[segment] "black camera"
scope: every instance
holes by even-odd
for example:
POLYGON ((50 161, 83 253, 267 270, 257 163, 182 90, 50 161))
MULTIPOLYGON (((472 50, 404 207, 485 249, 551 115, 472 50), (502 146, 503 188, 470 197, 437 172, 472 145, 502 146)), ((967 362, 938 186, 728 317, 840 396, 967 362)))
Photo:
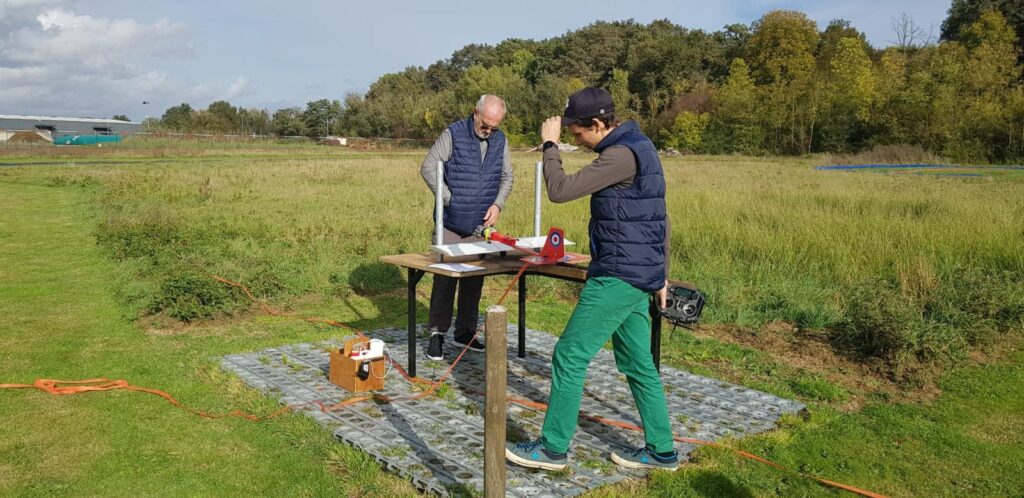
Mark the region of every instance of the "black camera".
POLYGON ((371 370, 371 363, 369 360, 365 360, 359 363, 357 371, 357 376, 360 380, 365 381, 369 378, 371 370))
POLYGON ((660 310, 661 315, 674 325, 688 327, 698 322, 705 303, 705 296, 697 289, 681 284, 670 283, 667 292, 666 307, 660 310))

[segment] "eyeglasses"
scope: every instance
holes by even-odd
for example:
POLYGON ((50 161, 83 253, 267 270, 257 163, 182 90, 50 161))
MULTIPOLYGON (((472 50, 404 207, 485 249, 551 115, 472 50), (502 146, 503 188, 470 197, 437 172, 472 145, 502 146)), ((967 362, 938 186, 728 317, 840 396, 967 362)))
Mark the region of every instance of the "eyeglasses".
POLYGON ((499 130, 499 126, 492 126, 485 124, 481 122, 480 127, 482 131, 497 131, 499 130))

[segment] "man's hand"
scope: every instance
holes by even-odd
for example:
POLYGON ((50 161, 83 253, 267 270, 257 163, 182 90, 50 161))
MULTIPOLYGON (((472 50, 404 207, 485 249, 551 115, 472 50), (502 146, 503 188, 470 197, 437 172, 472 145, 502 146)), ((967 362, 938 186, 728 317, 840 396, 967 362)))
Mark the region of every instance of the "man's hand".
POLYGON ((666 280, 663 288, 655 292, 656 297, 657 296, 660 308, 663 309, 667 306, 667 297, 668 281, 666 280))
POLYGON ((496 224, 500 214, 500 208, 496 205, 492 204, 488 209, 485 214, 483 222, 484 222, 484 226, 490 227, 496 224))
POLYGON ((542 143, 545 143, 549 141, 558 143, 561 135, 561 117, 557 116, 553 116, 544 121, 541 128, 541 135, 542 143))

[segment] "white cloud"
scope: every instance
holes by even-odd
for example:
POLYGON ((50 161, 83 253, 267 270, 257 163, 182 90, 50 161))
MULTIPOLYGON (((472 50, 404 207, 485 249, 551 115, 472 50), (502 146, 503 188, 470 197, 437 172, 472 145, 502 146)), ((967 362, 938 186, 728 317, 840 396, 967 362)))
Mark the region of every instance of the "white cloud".
POLYGON ((0 22, 6 21, 14 18, 33 17, 36 12, 38 12, 40 7, 62 4, 68 4, 69 2, 65 0, 0 0, 0 22))
POLYGON ((187 56, 192 52, 185 25, 162 19, 147 24, 133 19, 111 19, 77 14, 64 6, 52 6, 70 3, 51 0, 0 0, 0 13, 5 15, 0 23, 0 102, 0 108, 27 114, 99 114, 112 109, 124 109, 137 106, 142 100, 176 93, 165 72, 139 67, 154 60, 187 56), (35 16, 26 14, 34 8, 35 16))
POLYGON ((185 39, 185 26, 162 19, 148 26, 131 19, 112 20, 76 14, 64 9, 47 9, 36 17, 37 26, 27 26, 10 33, 8 42, 0 52, 2 59, 17 63, 34 63, 45 62, 78 65, 98 70, 128 65, 144 57, 171 55, 187 55, 189 49, 185 39))
POLYGON ((226 93, 223 97, 224 100, 230 100, 244 94, 248 87, 249 83, 248 79, 243 76, 239 76, 228 88, 226 93))

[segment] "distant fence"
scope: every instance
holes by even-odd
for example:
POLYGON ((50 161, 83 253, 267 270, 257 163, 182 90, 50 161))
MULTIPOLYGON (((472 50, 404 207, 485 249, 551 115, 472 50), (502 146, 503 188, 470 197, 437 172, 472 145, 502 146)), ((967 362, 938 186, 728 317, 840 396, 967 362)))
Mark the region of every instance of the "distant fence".
POLYGON ((431 146, 435 140, 429 139, 391 138, 383 137, 356 137, 322 136, 316 137, 285 135, 247 134, 215 134, 168 132, 138 132, 131 136, 141 138, 165 138, 187 140, 224 142, 252 141, 275 142, 281 141, 303 143, 320 143, 325 140, 341 138, 347 142, 346 146, 358 149, 385 148, 423 148, 431 146))
MULTIPOLYGON (((349 148, 360 150, 385 149, 418 149, 431 147, 433 139, 390 138, 384 137, 325 137, 285 136, 261 134, 220 134, 147 131, 149 132, 122 133, 118 134, 128 140, 169 140, 193 142, 236 143, 300 143, 317 144, 329 139, 343 138, 349 148)), ((8 142, 8 138, 19 132, 40 132, 32 128, 31 130, 0 130, 0 145, 33 145, 33 143, 19 142, 8 142)), ((47 141, 53 142, 54 137, 66 135, 94 135, 98 133, 82 132, 78 130, 57 130, 43 132, 47 141)))

